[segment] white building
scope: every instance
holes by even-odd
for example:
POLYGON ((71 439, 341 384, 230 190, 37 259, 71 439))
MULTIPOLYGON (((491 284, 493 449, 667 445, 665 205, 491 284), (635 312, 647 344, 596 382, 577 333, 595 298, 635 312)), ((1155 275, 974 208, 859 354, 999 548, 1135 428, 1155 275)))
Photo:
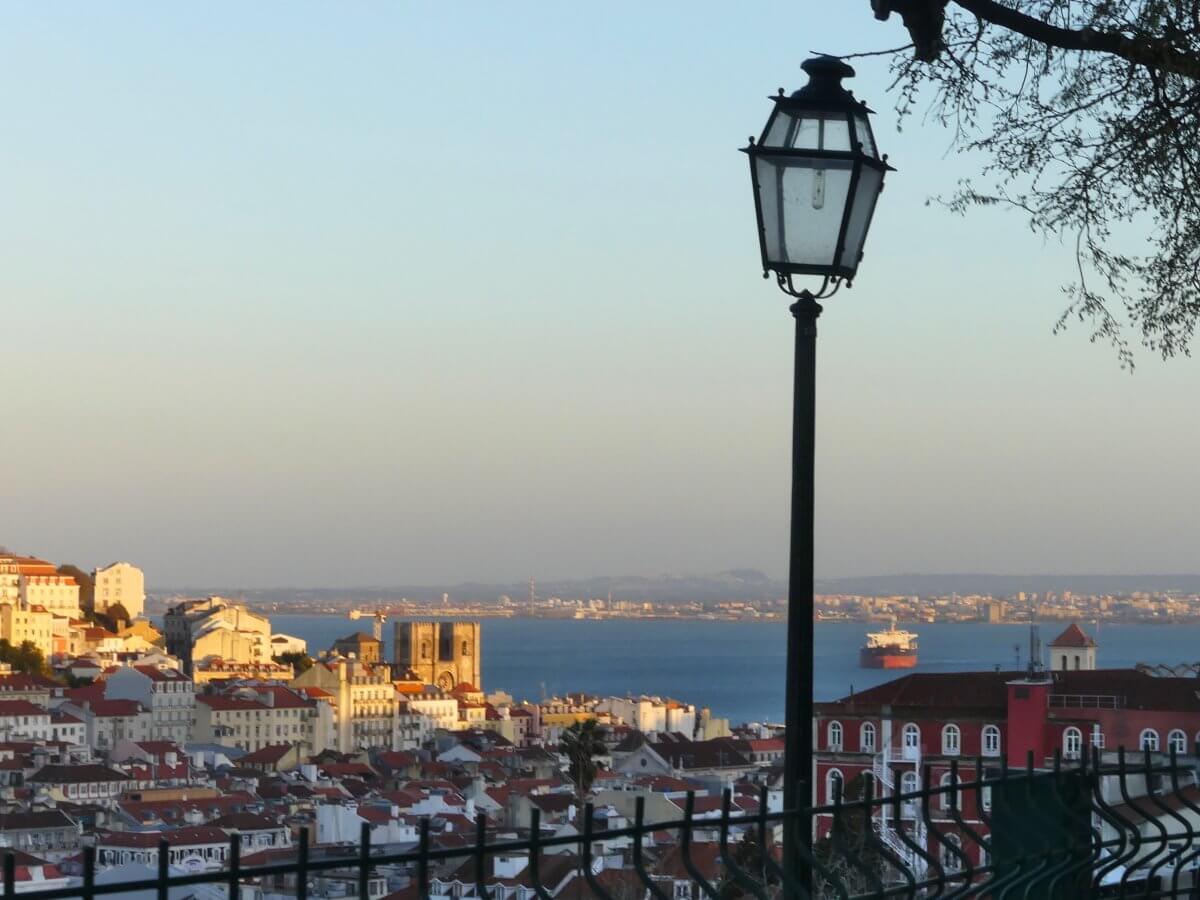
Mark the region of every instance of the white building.
POLYGON ((299 745, 303 756, 318 754, 326 748, 329 732, 322 721, 321 701, 306 697, 288 688, 264 685, 240 688, 227 694, 210 694, 197 697, 196 722, 193 737, 194 741, 239 748, 251 752, 270 746, 282 744, 299 745))
POLYGON ((26 700, 0 700, 0 740, 7 741, 31 740, 40 741, 52 740, 50 717, 48 710, 26 700))
POLYGON ((121 740, 139 743, 151 740, 152 724, 151 713, 134 700, 104 700, 99 700, 63 703, 58 709, 83 720, 87 744, 98 756, 105 757, 121 740))
POLYGON ((596 704, 596 712, 609 712, 613 717, 644 733, 668 733, 677 732, 691 739, 696 731, 697 713, 695 706, 657 697, 640 696, 636 697, 607 697, 596 704))
POLYGON ((138 568, 127 562, 115 562, 93 571, 94 587, 94 611, 100 613, 106 612, 110 607, 119 604, 128 612, 130 618, 139 618, 143 615, 145 602, 144 573, 138 568))
POLYGON ((304 639, 284 634, 273 634, 270 639, 270 650, 272 657, 278 656, 287 653, 296 653, 303 654, 307 653, 307 644, 304 639))
POLYGON ((105 681, 105 699, 135 700, 151 712, 151 739, 171 741, 181 746, 189 740, 195 717, 195 695, 192 679, 171 667, 133 666, 118 669, 110 674, 105 681))
POLYGON ((435 688, 428 686, 422 694, 404 694, 410 711, 419 714, 432 722, 434 728, 456 731, 459 727, 459 714, 457 698, 443 693, 435 688))

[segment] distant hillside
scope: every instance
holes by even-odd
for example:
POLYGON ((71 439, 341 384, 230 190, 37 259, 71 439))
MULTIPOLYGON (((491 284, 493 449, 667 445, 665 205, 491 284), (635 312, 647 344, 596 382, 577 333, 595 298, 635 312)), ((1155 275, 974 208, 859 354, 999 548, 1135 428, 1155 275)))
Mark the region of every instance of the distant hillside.
MULTIPOLYGON (((777 599, 786 593, 786 586, 755 570, 739 569, 708 575, 610 576, 587 579, 537 579, 536 590, 539 598, 559 596, 567 598, 607 598, 611 591, 614 600, 641 601, 700 601, 777 599)), ((470 582, 448 585, 404 585, 339 589, 299 588, 245 589, 235 587, 192 587, 163 590, 159 594, 175 593, 194 596, 213 594, 242 597, 249 601, 268 603, 301 600, 316 601, 350 601, 366 604, 404 598, 415 601, 436 602, 447 592, 453 601, 494 602, 503 594, 520 601, 528 597, 529 583, 483 583, 470 582)))
MULTIPOLYGON (((1127 594, 1135 591, 1200 593, 1200 574, 1156 575, 1002 575, 973 573, 943 574, 910 574, 817 579, 816 592, 885 596, 971 594, 1011 595, 1020 591, 1041 593, 1067 590, 1082 594, 1127 594)), ((609 576, 586 579, 537 580, 536 588, 539 598, 559 596, 566 598, 613 598, 618 600, 658 602, 760 600, 778 599, 786 595, 786 584, 756 570, 739 569, 707 575, 609 576)), ((528 597, 529 583, 466 583, 439 585, 403 585, 338 589, 312 588, 245 589, 235 586, 190 587, 158 591, 160 595, 179 594, 193 596, 212 594, 245 598, 248 602, 268 604, 301 601, 316 603, 350 602, 365 605, 404 599, 435 604, 447 592, 453 602, 493 603, 503 594, 519 601, 528 597)))
POLYGON ((1021 591, 1038 593, 1070 591, 1082 594, 1126 594, 1138 591, 1154 592, 1177 591, 1188 593, 1200 593, 1200 574, 1152 575, 1012 575, 977 574, 902 574, 885 576, 866 576, 819 580, 816 586, 818 593, 840 593, 870 595, 888 595, 901 594, 924 595, 973 594, 1010 595, 1021 591))

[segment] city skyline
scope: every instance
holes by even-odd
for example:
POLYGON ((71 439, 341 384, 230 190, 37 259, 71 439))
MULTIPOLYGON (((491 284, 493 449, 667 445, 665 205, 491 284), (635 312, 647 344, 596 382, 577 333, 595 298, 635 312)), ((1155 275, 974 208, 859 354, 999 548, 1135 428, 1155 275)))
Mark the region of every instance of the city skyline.
MULTIPOLYGON (((782 2, 745 17, 702 3, 685 24, 667 9, 582 10, 305 9, 282 17, 271 6, 237 10, 238 28, 223 29, 201 10, 12 9, 0 46, 14 76, 1 89, 13 136, 0 150, 10 210, 0 229, 0 288, 9 299, 5 439, 0 445, 0 539, 14 549, 88 567, 135 558, 152 584, 327 585, 477 581, 756 568, 778 579, 786 569, 792 322, 774 285, 760 282, 746 164, 736 149, 762 126, 774 88, 799 86, 804 54, 893 47, 907 39, 898 21, 878 24, 856 3, 815 11, 782 2), (767 47, 762 23, 792 24, 801 40, 767 47), (698 87, 695 72, 722 70, 698 87)), ((961 219, 925 201, 979 165, 946 153, 950 134, 916 118, 897 133, 884 63, 865 58, 851 87, 878 110, 877 137, 898 171, 888 182, 858 282, 825 305, 819 354, 816 564, 818 578, 896 572, 1194 572, 1200 483, 1188 477, 1200 433, 1191 360, 1161 363, 1144 351, 1131 378, 1081 324, 1053 336, 1072 266, 1069 250, 1032 240, 1018 216, 984 212, 961 219)))

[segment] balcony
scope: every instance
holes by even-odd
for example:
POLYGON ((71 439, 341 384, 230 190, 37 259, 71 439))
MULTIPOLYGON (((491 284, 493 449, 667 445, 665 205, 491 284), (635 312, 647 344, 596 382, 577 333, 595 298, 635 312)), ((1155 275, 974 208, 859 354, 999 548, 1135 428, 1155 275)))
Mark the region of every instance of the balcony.
MULTIPOLYGON (((481 816, 472 835, 449 845, 438 842, 428 819, 421 821, 418 843, 402 850, 372 847, 369 827, 364 825, 357 847, 309 847, 305 831, 289 857, 266 865, 242 867, 237 837, 230 840, 229 861, 221 871, 170 876, 165 841, 160 847, 159 878, 133 882, 96 884, 95 847, 83 847, 83 877, 67 888, 20 894, 27 900, 47 900, 152 891, 164 897, 170 889, 212 883, 228 888, 231 898, 247 897, 282 878, 298 886, 336 872, 347 881, 347 896, 369 897, 379 893, 383 871, 409 879, 418 898, 429 898, 441 871, 454 869, 466 895, 481 896, 474 883, 495 884, 496 859, 525 858, 533 897, 570 900, 589 895, 601 900, 616 900, 615 881, 622 897, 655 900, 686 896, 691 900, 749 897, 873 898, 953 895, 1050 897, 1135 896, 1191 898, 1200 886, 1200 787, 1195 782, 1195 759, 1122 757, 1111 763, 1097 753, 1068 766, 1057 759, 1049 769, 1006 771, 992 777, 903 793, 884 789, 868 772, 848 785, 848 795, 829 804, 796 811, 770 812, 765 788, 753 814, 734 813, 728 790, 717 810, 698 812, 695 795, 687 796, 682 815, 667 821, 645 821, 641 798, 627 827, 598 828, 588 804, 576 833, 548 836, 536 808, 517 838, 500 840, 481 816), (814 832, 813 850, 800 849, 790 863, 776 852, 781 824, 800 821, 814 832), (654 867, 661 834, 672 834, 683 872, 666 881, 654 867), (543 884, 542 876, 564 852, 576 858, 574 883, 543 884), (628 857, 598 855, 597 846, 628 838, 628 857)), ((3 870, 5 895, 14 896, 15 858, 6 856, 3 870)))

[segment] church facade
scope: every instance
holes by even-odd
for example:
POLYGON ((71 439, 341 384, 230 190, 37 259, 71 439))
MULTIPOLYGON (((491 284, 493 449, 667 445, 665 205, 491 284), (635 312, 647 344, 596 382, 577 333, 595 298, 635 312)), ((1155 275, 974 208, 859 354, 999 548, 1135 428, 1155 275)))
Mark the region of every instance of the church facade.
POLYGON ((435 686, 444 691, 451 691, 460 684, 467 683, 478 689, 482 689, 480 668, 481 650, 481 624, 477 622, 447 621, 401 621, 394 623, 394 662, 399 666, 407 666, 424 682, 435 686))

